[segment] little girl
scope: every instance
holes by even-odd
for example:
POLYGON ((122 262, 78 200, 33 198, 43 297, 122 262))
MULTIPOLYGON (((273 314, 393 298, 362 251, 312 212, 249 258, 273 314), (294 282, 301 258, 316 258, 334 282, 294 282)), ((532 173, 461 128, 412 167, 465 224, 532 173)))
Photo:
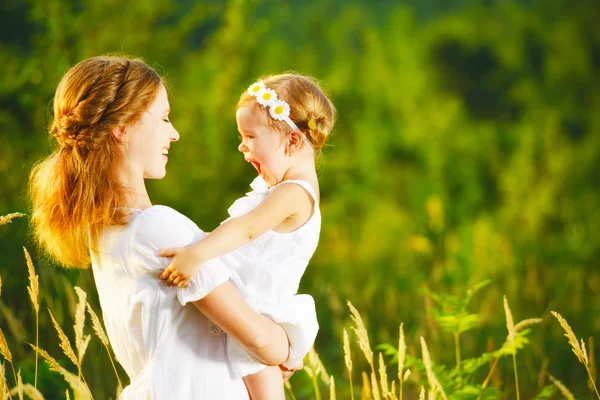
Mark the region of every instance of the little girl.
MULTIPOLYGON (((177 292, 182 305, 195 299, 184 294, 192 292, 202 293, 202 282, 194 281, 194 275, 206 261, 221 255, 235 271, 230 279, 251 307, 274 320, 285 329, 290 341, 290 354, 286 365, 293 365, 305 356, 314 342, 318 328, 313 298, 307 295, 296 295, 300 280, 317 246, 320 231, 319 190, 314 158, 325 143, 334 124, 335 108, 317 84, 310 78, 294 74, 282 74, 264 78, 251 86, 241 96, 237 106, 236 119, 241 141, 238 149, 243 153, 245 160, 253 165, 259 175, 251 184, 253 191, 236 201, 229 209, 230 218, 201 240, 187 247, 163 250, 159 256, 174 257, 160 277, 168 285, 196 285, 196 290, 177 292)), ((232 379, 243 378, 252 399, 285 399, 280 369, 276 366, 266 366, 245 351, 235 340, 227 336, 227 351, 232 379)))

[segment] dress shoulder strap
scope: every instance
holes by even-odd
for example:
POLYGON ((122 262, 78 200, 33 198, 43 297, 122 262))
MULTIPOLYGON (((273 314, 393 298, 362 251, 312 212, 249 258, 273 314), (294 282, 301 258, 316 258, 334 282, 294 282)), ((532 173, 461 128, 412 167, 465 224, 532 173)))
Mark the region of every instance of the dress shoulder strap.
POLYGON ((307 190, 313 199, 316 206, 318 207, 318 201, 316 193, 311 184, 306 181, 302 180, 285 180, 276 185, 277 186, 288 183, 293 183, 303 187, 306 191, 307 190))

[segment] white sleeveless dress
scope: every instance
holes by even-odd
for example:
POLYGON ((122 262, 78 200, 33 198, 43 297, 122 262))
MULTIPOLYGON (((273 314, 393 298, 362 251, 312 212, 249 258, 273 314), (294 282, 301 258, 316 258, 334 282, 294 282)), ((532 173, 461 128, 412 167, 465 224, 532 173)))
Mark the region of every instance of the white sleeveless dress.
MULTIPOLYGON (((290 360, 293 364, 304 357, 313 345, 319 327, 317 320, 314 301, 310 295, 296 295, 299 284, 309 262, 317 247, 320 232, 321 216, 315 191, 308 182, 297 180, 284 181, 269 189, 260 175, 250 185, 253 191, 236 201, 228 210, 231 218, 246 214, 260 204, 270 191, 281 184, 296 184, 304 188, 314 200, 314 209, 310 218, 304 225, 292 232, 280 233, 271 230, 229 254, 220 260, 231 269, 230 280, 238 290, 246 301, 254 310, 267 316, 279 324, 286 330, 290 343, 290 360)), ((228 362, 232 380, 261 371, 265 366, 245 350, 232 337, 226 337, 228 362)), ((196 289, 203 286, 203 275, 198 273, 191 281, 187 291, 179 291, 178 296, 182 305, 199 298, 196 289)))

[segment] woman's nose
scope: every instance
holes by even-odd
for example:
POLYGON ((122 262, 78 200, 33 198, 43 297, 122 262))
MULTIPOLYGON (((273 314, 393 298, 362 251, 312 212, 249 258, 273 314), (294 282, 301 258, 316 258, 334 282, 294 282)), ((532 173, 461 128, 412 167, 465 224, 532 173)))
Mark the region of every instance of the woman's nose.
POLYGON ((176 129, 173 129, 173 132, 171 136, 171 141, 178 141, 180 139, 180 135, 176 129))
POLYGON ((247 148, 244 144, 242 141, 238 147, 238 150, 241 152, 243 152, 248 149, 247 148))

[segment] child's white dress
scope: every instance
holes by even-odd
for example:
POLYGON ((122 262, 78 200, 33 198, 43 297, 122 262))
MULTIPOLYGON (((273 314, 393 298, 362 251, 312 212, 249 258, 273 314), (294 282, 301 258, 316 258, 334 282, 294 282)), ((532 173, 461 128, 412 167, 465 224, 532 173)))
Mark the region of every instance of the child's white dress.
MULTIPOLYGON (((270 189, 259 175, 250 185, 253 191, 235 201, 228 211, 231 218, 243 215, 257 207, 274 187, 284 184, 297 184, 304 188, 314 200, 313 214, 305 224, 293 232, 279 233, 271 230, 229 254, 223 260, 233 271, 230 279, 250 306, 256 311, 265 315, 281 325, 285 329, 290 341, 290 359, 292 363, 302 359, 313 345, 318 329, 314 300, 310 295, 297 295, 298 286, 308 264, 318 244, 321 221, 319 206, 315 192, 309 183, 299 180, 284 181, 270 189), (238 262, 230 262, 232 257, 238 262)), ((234 339, 227 336, 227 353, 231 378, 236 379, 255 373, 266 366, 251 355, 234 339)), ((200 298, 206 294, 201 281, 201 275, 195 274, 186 290, 178 290, 178 297, 182 305, 200 298)))

